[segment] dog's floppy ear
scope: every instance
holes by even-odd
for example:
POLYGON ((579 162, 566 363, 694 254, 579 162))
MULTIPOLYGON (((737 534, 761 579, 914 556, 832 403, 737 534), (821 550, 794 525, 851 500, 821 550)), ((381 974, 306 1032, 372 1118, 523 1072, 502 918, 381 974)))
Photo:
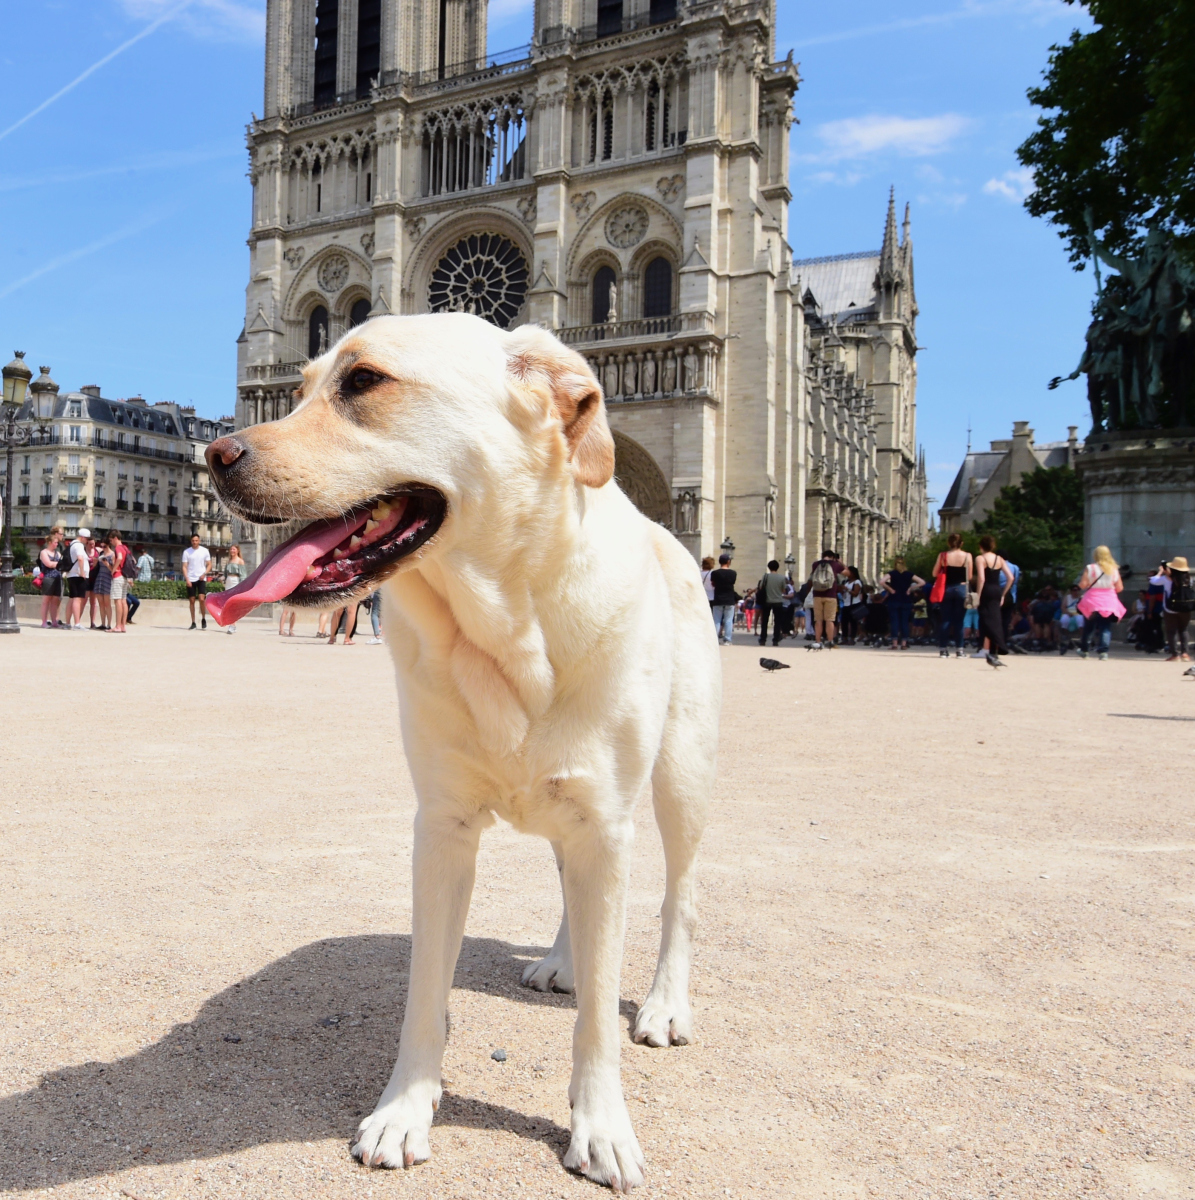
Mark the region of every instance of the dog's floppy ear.
POLYGON ((537 326, 527 325, 508 333, 506 347, 509 374, 527 384, 540 383, 547 391, 553 410, 562 423, 574 479, 587 486, 598 489, 613 477, 615 456, 613 439, 608 424, 601 388, 584 358, 562 344, 547 331, 537 326))

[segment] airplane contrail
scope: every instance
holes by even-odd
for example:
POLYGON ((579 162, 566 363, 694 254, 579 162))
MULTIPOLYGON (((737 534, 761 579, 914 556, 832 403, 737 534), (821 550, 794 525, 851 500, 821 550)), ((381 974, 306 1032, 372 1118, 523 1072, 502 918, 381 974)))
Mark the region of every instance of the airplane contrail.
POLYGON ((137 221, 127 224, 87 245, 65 253, 51 260, 27 275, 11 283, 0 291, 1 300, 20 288, 53 270, 103 249, 117 242, 141 232, 161 219, 164 214, 158 213, 145 216, 137 221))
POLYGON ((0 140, 2 140, 73 89, 88 77, 129 48, 146 37, 167 21, 171 19, 191 4, 194 0, 181 0, 181 2, 156 19, 132 37, 87 68, 74 79, 13 124, 0 133, 0 140))

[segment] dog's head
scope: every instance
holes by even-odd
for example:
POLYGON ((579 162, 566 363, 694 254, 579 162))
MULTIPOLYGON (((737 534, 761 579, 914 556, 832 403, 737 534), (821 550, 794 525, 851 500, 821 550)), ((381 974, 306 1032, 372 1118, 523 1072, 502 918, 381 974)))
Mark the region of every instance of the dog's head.
POLYGON ((331 605, 365 596, 387 577, 460 537, 478 537, 495 505, 541 511, 551 493, 575 486, 601 487, 613 477, 614 451, 599 385, 583 359, 540 328, 528 325, 507 333, 469 314, 376 318, 351 331, 328 352, 305 367, 300 405, 283 420, 250 427, 212 443, 205 452, 216 490, 229 510, 259 525, 300 519, 310 523, 269 557, 247 581, 208 605, 224 623, 237 620, 257 604, 282 599, 294 604, 331 605))

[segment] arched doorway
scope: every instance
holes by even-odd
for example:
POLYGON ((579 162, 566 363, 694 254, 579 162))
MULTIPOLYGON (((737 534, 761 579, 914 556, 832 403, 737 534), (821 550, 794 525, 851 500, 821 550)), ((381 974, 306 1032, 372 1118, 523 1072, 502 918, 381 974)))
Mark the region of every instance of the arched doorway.
POLYGON ((668 529, 672 527, 672 506, 670 489, 662 472, 652 457, 642 446, 618 431, 612 431, 615 449, 615 479, 623 491, 644 515, 668 529))

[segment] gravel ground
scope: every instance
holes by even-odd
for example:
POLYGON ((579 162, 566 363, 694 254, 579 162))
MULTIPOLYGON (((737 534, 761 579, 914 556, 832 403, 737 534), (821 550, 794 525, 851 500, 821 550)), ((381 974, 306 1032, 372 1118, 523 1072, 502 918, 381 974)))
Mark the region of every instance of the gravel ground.
MULTIPOLYGON (((922 651, 774 652, 795 669, 763 674, 757 646, 728 647, 719 785, 703 852, 701 928, 694 972, 695 1045, 666 1051, 624 1044, 622 1078, 648 1166, 647 1195, 798 1198, 1195 1197, 1192 1014, 1195 833, 1189 784, 1195 728, 1195 682, 1155 659, 1019 658, 1003 671, 922 651)), ((391 669, 383 647, 334 648, 248 621, 235 636, 136 626, 125 639, 26 629, 0 643, 7 687, 0 845, 0 1194, 75 1197, 573 1197, 597 1193, 564 1171, 572 1000, 518 987, 520 967, 550 944, 560 906, 550 847, 500 826, 486 835, 451 1010, 445 1099, 432 1132, 433 1160, 408 1172, 373 1173, 350 1160, 347 1140, 384 1085, 395 1053, 408 958, 412 789, 400 746, 391 669)), ((658 838, 644 801, 630 897, 622 1008, 628 1020, 652 978, 663 870, 658 838)))

